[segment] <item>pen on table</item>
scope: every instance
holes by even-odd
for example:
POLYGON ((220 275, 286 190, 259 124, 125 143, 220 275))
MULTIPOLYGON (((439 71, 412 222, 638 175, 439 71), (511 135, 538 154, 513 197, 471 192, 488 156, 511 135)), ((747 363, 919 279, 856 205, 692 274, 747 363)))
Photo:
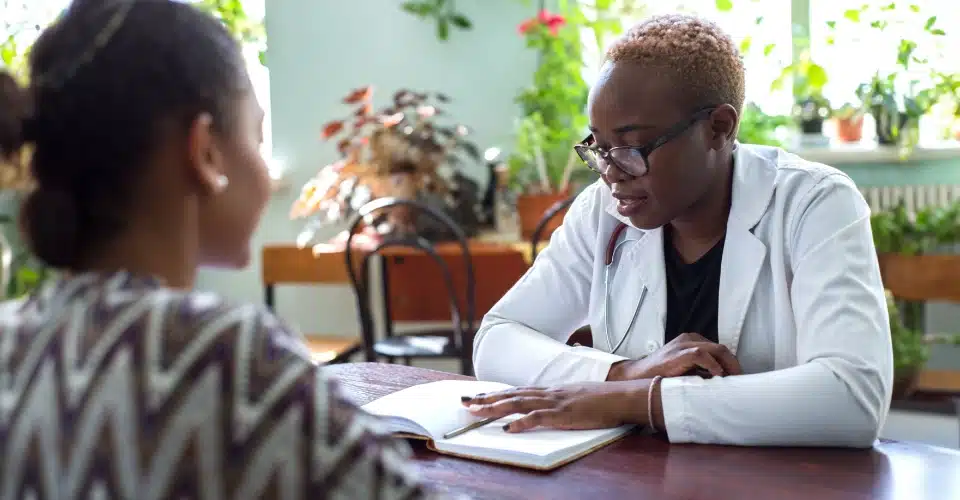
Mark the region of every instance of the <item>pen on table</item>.
POLYGON ((487 418, 467 425, 452 431, 443 435, 443 439, 451 439, 471 430, 484 426, 495 421, 499 419, 499 417, 495 418, 487 418))

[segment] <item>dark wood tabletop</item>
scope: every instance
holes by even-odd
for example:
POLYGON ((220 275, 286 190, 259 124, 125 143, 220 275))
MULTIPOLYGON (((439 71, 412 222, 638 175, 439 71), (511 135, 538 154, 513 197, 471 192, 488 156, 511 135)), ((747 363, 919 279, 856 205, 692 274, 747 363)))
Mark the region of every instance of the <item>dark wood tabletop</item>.
MULTIPOLYGON (((906 499, 960 499, 960 452, 913 443, 881 441, 871 450, 772 448, 752 448, 694 445, 672 445, 662 438, 637 433, 552 472, 541 473, 444 456, 429 451, 422 444, 414 443, 415 460, 426 482, 435 489, 467 495, 476 499, 580 499, 597 500, 618 499, 699 500, 754 499, 761 500, 906 499)), ((329 366, 325 368, 339 383, 346 396, 359 405, 404 388, 431 381, 467 378, 458 375, 398 365, 355 363, 329 366)))

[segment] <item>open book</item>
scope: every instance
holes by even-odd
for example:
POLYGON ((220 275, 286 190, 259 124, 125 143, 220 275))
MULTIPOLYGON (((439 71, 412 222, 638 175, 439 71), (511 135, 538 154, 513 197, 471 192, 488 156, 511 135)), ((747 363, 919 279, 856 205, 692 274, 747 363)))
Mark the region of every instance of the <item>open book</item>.
POLYGON ((632 425, 609 429, 572 431, 566 430, 536 429, 518 433, 507 433, 501 428, 505 423, 521 417, 514 415, 447 439, 442 436, 472 423, 482 420, 470 414, 461 402, 461 397, 504 390, 511 386, 493 382, 458 380, 446 380, 418 385, 396 392, 365 405, 363 409, 382 418, 391 432, 407 437, 427 440, 430 448, 438 452, 467 458, 541 470, 548 470, 564 465, 608 444, 628 433, 632 425))

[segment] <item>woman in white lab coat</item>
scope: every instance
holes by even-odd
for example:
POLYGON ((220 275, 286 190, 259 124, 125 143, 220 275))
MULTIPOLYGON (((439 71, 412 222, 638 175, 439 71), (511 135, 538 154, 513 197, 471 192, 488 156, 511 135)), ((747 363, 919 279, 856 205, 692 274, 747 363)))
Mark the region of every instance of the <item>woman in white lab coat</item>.
POLYGON ((744 69, 734 42, 713 24, 695 17, 675 15, 652 18, 632 29, 611 47, 601 76, 590 96, 591 137, 576 148, 586 164, 602 174, 602 180, 582 192, 534 266, 485 317, 476 337, 474 357, 477 377, 522 387, 505 393, 464 397, 464 404, 480 417, 527 413, 504 430, 515 433, 535 427, 592 428, 637 423, 668 433, 670 441, 743 445, 872 446, 887 414, 893 377, 889 321, 869 220, 869 208, 849 176, 774 148, 736 144, 735 139, 744 99, 744 69), (583 324, 592 327, 593 348, 565 345, 568 336, 583 324))

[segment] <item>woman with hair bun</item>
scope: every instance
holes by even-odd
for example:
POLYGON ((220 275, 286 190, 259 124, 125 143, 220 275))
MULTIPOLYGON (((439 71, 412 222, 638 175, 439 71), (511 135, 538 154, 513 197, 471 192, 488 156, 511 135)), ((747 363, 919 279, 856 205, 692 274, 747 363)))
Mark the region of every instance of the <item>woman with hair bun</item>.
POLYGON ((344 400, 314 362, 299 336, 259 306, 230 302, 212 294, 192 291, 198 266, 242 268, 250 261, 250 240, 270 193, 267 167, 259 152, 264 114, 255 98, 238 45, 218 21, 183 2, 164 0, 77 2, 38 38, 29 57, 29 86, 21 89, 8 73, 0 76, 0 150, 6 163, 22 161, 21 148, 30 143, 29 167, 35 186, 22 207, 21 226, 32 251, 45 263, 64 272, 21 303, 4 310, 0 332, 0 499, 138 498, 418 498, 427 495, 405 465, 406 449, 376 428, 366 415, 344 400))

